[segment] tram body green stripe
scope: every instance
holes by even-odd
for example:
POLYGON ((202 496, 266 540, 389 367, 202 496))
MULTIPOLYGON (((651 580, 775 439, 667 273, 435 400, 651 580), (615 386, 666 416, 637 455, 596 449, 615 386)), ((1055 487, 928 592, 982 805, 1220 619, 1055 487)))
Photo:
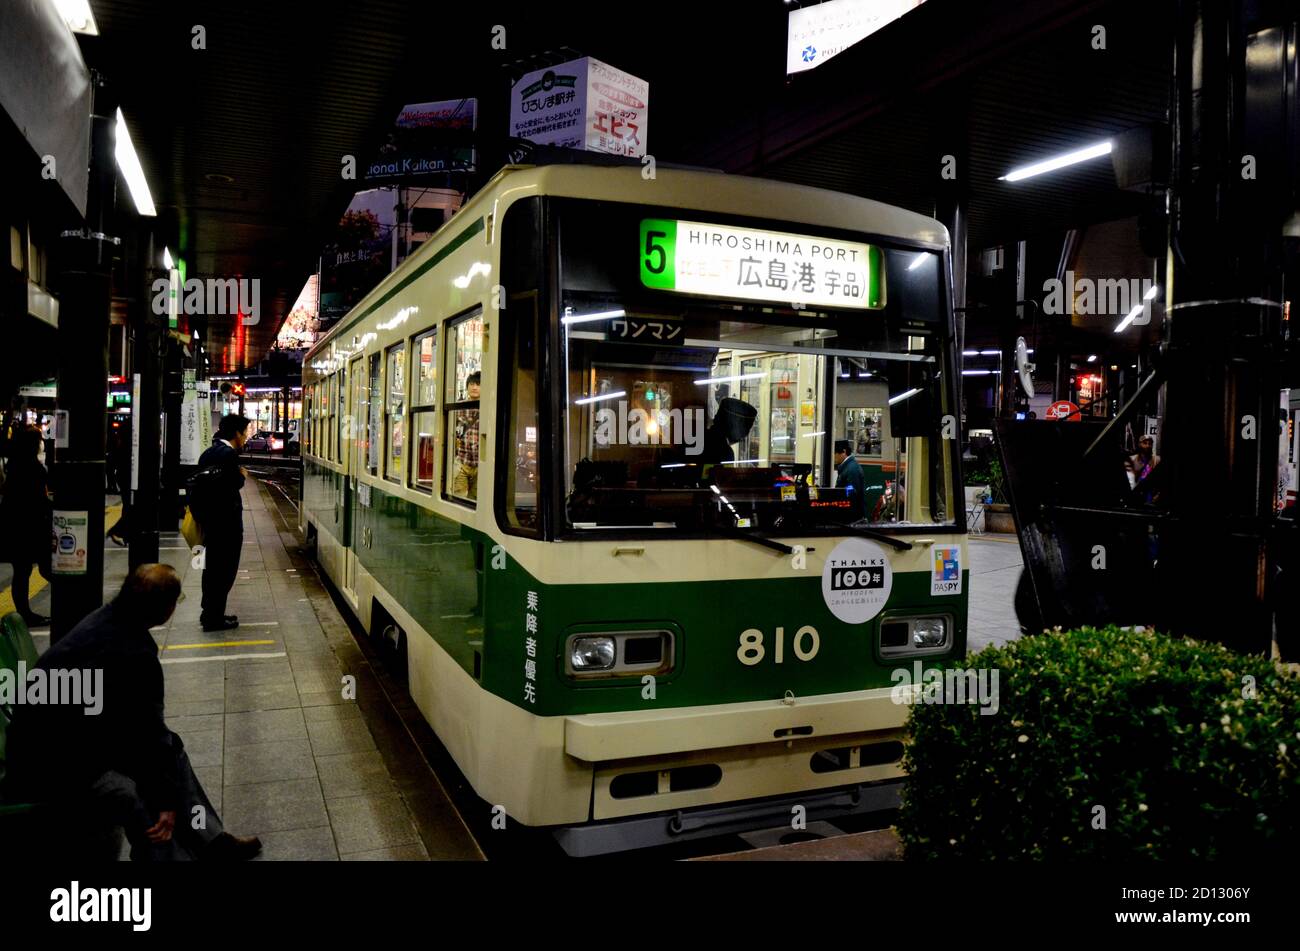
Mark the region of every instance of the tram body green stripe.
MULTIPOLYGON (((963 595, 932 597, 928 572, 897 572, 887 609, 866 625, 848 625, 838 621, 824 604, 819 573, 804 578, 686 581, 621 584, 542 584, 507 554, 504 568, 494 569, 491 537, 372 485, 369 506, 361 506, 356 492, 350 492, 351 517, 332 497, 342 490, 342 476, 309 460, 304 467, 304 503, 312 517, 339 539, 352 522, 371 528, 370 544, 354 547, 361 565, 469 674, 475 672, 474 652, 481 653, 481 684, 486 690, 539 715, 561 715, 779 699, 789 691, 795 698, 889 686, 894 668, 911 668, 911 658, 881 660, 876 650, 880 620, 892 614, 948 614, 956 622, 952 658, 964 658, 969 574, 963 571, 963 595), (654 629, 664 627, 679 631, 675 670, 656 679, 653 699, 645 698, 640 676, 576 684, 564 674, 563 652, 566 635, 577 631, 654 629), (525 700, 525 634, 527 594, 537 591, 536 702, 525 700), (751 628, 763 632, 764 658, 747 666, 737 656, 741 633, 751 628), (820 644, 812 659, 800 660, 794 648, 795 634, 806 624, 817 630, 820 644), (776 663, 777 627, 783 628, 783 662, 776 663)), ((925 658, 926 666, 942 666, 946 659, 925 658)))

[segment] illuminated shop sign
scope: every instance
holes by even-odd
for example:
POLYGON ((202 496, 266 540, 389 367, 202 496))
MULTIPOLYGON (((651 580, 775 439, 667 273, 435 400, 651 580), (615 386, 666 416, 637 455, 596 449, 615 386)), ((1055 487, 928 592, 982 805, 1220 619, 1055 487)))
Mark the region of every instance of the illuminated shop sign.
POLYGON ((798 7, 790 11, 788 21, 786 74, 792 74, 813 69, 921 5, 925 0, 828 0, 818 4, 798 7))
POLYGON ((811 236, 741 228, 684 220, 642 219, 640 229, 639 249, 641 281, 645 287, 707 296, 768 301, 803 307, 823 306, 874 310, 884 306, 883 253, 877 246, 811 236))

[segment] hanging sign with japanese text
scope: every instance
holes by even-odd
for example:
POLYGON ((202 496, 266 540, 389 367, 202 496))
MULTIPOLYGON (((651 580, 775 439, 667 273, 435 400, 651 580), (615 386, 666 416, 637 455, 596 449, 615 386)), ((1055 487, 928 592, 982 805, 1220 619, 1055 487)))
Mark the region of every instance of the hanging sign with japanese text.
POLYGON ((648 83, 591 57, 584 58, 527 73, 512 86, 510 135, 541 145, 549 145, 635 157, 645 156, 648 107, 648 83))
POLYGON ((643 219, 640 226, 639 246, 641 282, 645 287, 708 296, 782 302, 790 305, 874 309, 884 307, 883 252, 876 246, 832 239, 679 220, 643 219))

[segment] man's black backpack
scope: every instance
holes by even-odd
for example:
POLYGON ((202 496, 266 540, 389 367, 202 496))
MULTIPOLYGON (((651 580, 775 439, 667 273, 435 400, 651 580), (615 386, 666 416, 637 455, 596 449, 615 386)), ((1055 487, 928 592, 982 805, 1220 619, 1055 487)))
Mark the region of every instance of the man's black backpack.
POLYGON ((213 504, 223 476, 223 469, 218 465, 210 465, 199 470, 188 480, 187 487, 188 506, 195 519, 202 525, 207 523, 213 510, 213 504))

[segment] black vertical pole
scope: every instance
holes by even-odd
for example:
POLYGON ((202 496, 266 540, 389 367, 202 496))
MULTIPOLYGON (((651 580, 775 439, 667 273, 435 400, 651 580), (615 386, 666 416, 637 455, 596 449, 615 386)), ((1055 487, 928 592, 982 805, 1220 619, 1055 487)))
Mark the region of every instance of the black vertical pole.
POLYGON ((1272 487, 1277 471, 1277 404, 1281 381, 1278 359, 1281 336, 1281 308, 1268 302, 1268 282, 1260 271, 1274 237, 1250 211, 1252 182, 1242 175, 1246 61, 1241 0, 1180 0, 1177 13, 1172 114, 1173 138, 1170 216, 1170 284, 1166 319, 1168 379, 1161 445, 1164 488, 1160 500, 1174 518, 1160 533, 1157 565, 1165 598, 1162 623, 1178 634, 1223 642, 1242 652, 1267 652, 1271 639, 1271 615, 1265 596, 1267 534, 1272 517, 1272 487), (1200 580, 1210 585, 1204 598, 1186 597, 1187 585, 1200 580))
MULTIPOLYGON (((154 314, 151 307, 153 294, 139 295, 131 306, 131 316, 135 329, 132 371, 140 376, 140 397, 136 416, 139 429, 137 487, 132 498, 129 563, 132 567, 159 561, 159 515, 161 448, 162 378, 162 348, 167 316, 154 314)), ((155 248, 151 234, 142 234, 136 281, 140 287, 147 289, 155 258, 155 248)))
POLYGON ((84 548, 84 571, 54 574, 51 580, 51 641, 57 640, 103 603, 106 412, 112 259, 117 244, 115 208, 114 108, 100 80, 95 77, 86 222, 83 230, 63 233, 66 267, 62 273, 58 343, 58 404, 68 411, 68 446, 58 450, 52 473, 55 511, 86 520, 72 553, 84 548))
POLYGON ((162 464, 162 477, 161 498, 158 516, 158 527, 160 532, 173 532, 178 530, 180 514, 180 463, 181 419, 184 394, 183 349, 176 339, 168 335, 165 341, 163 364, 163 409, 166 421, 165 453, 162 464))

